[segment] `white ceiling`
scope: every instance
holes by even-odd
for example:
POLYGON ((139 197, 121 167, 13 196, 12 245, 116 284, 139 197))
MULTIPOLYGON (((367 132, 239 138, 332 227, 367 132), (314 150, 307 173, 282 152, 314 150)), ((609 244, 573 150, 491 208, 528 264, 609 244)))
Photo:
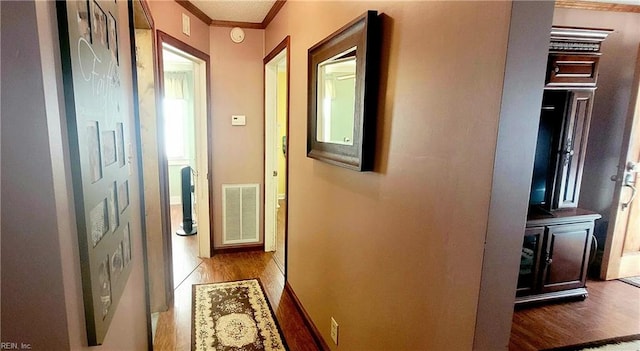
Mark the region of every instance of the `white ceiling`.
POLYGON ((276 0, 191 0, 190 2, 198 8, 214 21, 229 21, 255 23, 262 23, 265 17, 273 6, 276 0))

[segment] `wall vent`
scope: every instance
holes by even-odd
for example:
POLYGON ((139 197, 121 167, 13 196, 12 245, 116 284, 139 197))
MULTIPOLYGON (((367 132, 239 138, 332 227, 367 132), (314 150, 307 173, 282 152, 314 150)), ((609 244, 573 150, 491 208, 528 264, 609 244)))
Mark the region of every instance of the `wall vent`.
POLYGON ((259 184, 223 184, 222 189, 223 197, 222 201, 223 205, 223 244, 255 243, 259 242, 259 184))

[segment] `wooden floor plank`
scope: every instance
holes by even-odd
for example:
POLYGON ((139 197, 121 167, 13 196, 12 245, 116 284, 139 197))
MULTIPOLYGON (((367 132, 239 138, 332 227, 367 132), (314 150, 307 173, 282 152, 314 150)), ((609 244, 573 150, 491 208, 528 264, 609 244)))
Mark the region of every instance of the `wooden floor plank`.
POLYGON ((583 301, 574 301, 548 304, 515 310, 514 314, 509 349, 513 351, 537 350, 578 344, 640 333, 640 288, 616 280, 610 281, 604 281, 588 280, 587 287, 590 296, 583 301))

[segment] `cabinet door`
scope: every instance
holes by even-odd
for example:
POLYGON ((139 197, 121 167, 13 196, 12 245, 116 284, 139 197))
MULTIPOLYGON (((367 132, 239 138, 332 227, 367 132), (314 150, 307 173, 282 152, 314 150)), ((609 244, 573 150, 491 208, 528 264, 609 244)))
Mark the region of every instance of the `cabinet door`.
POLYGON ((530 228, 526 228, 521 254, 520 268, 517 286, 517 296, 522 296, 534 293, 539 284, 539 266, 543 243, 544 227, 534 227, 530 228))
POLYGON ((541 265, 543 268, 543 276, 541 292, 549 292, 584 287, 585 285, 590 246, 591 246, 591 237, 593 230, 593 222, 583 222, 574 224, 548 226, 545 238, 545 250, 543 254, 541 265))
POLYGON ((577 208, 580 189, 588 136, 590 119, 593 99, 593 92, 584 90, 575 90, 570 92, 569 97, 569 109, 564 122, 563 133, 561 139, 560 149, 558 151, 558 170, 554 198, 554 208, 577 208))

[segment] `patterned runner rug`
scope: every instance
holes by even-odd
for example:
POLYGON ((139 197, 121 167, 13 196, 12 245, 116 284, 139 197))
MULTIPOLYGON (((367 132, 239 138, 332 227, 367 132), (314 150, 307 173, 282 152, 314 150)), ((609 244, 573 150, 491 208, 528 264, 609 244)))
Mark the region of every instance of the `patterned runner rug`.
POLYGON ((232 350, 236 351, 267 350, 279 351, 288 349, 273 313, 258 279, 251 279, 231 282, 193 285, 192 332, 192 350, 200 351, 209 350, 232 350))

